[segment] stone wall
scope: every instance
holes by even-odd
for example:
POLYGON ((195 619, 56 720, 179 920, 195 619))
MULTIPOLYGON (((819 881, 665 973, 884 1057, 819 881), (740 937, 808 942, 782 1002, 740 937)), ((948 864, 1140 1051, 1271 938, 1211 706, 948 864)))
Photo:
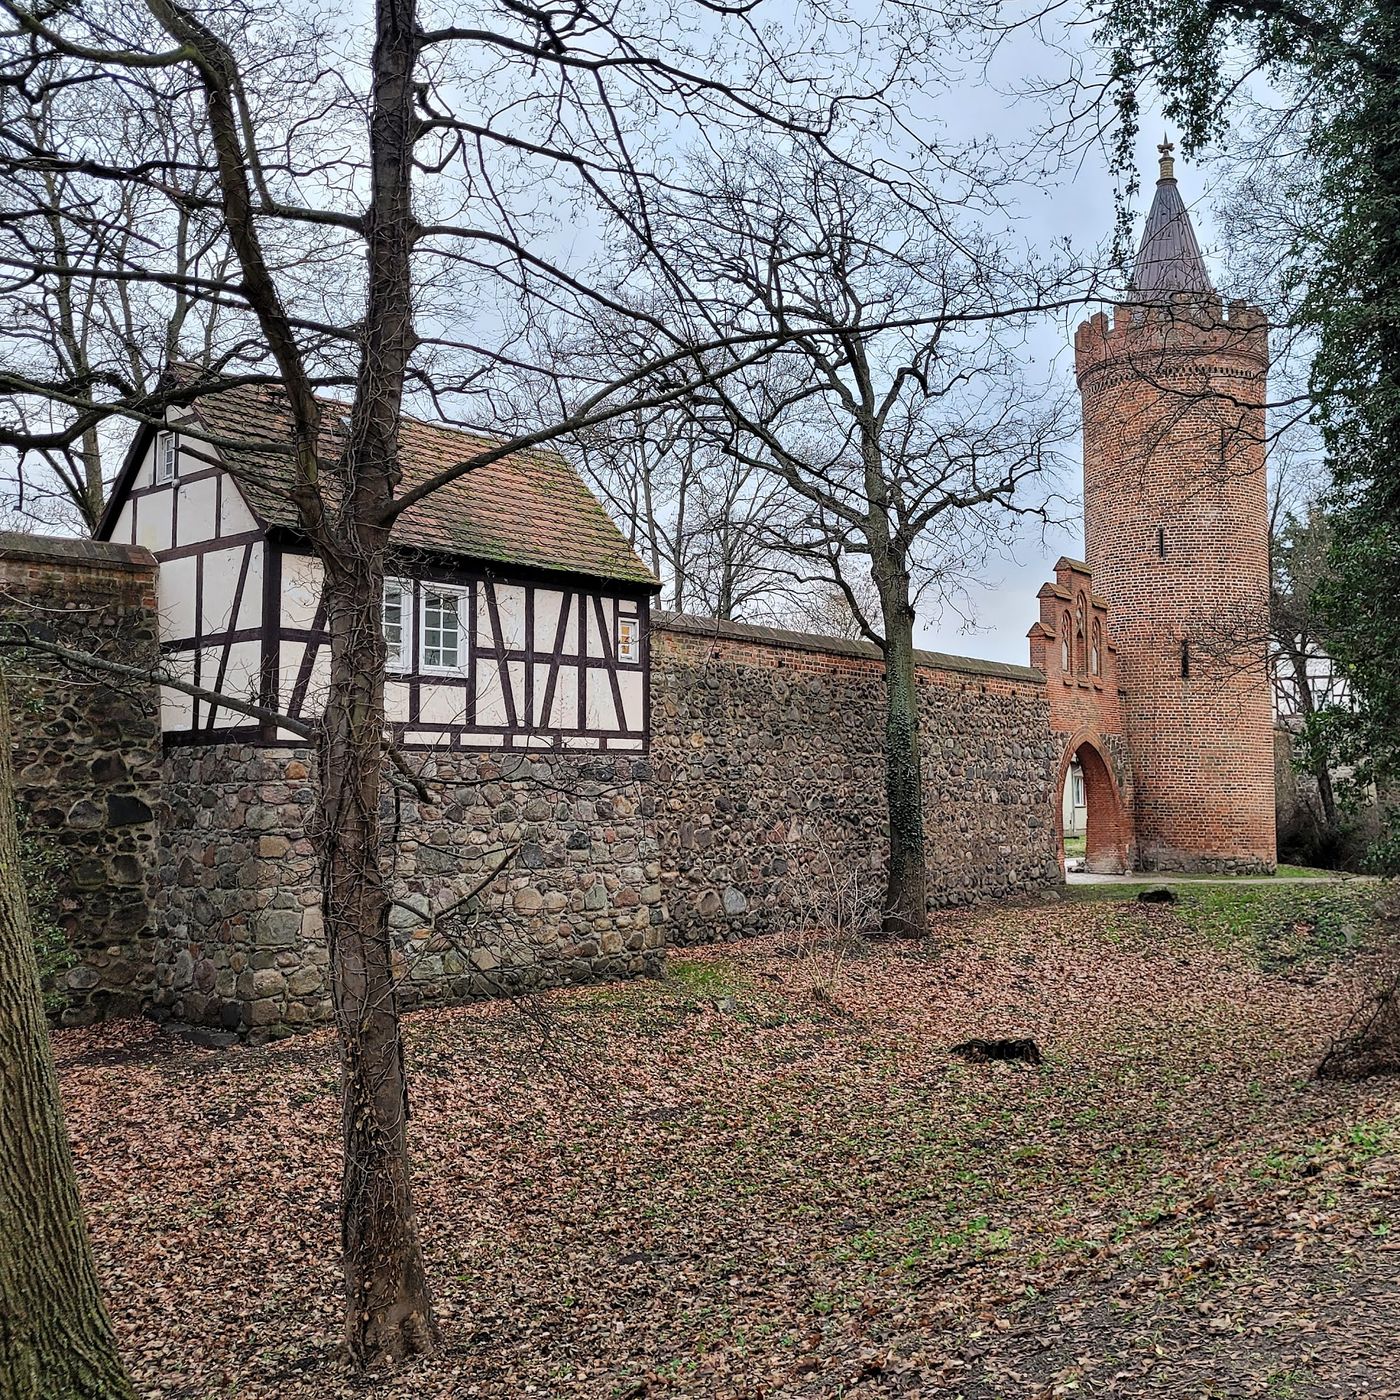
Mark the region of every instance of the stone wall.
MULTIPOLYGON (((652 633, 651 753, 413 753, 438 802, 424 805, 406 788, 386 788, 383 815, 392 832, 391 921, 404 1004, 414 1007, 657 971, 666 945, 828 922, 835 900, 873 919, 882 893, 886 836, 882 749, 884 669, 870 645, 661 614, 652 633)), ((271 1039, 330 1018, 329 965, 315 852, 314 762, 310 750, 239 743, 161 747, 154 686, 76 683, 32 661, 14 677, 21 801, 32 824, 55 839, 67 863, 61 914, 79 960, 69 975, 70 1021, 141 1012, 223 1034, 271 1039)), ((1032 669, 919 653, 930 899, 935 907, 995 898, 1059 882, 1054 800, 1064 737, 1053 732, 1042 674, 1032 669)), ((153 666, 157 658, 153 560, 124 546, 6 540, 0 568, 7 609, 70 640, 153 666)))
MULTIPOLYGON (((384 819, 398 834, 392 848, 390 921, 404 1006, 452 1003, 567 983, 652 973, 659 970, 665 926, 660 871, 645 785, 649 767, 638 755, 530 755, 458 752, 409 756, 443 801, 431 807, 400 789, 385 790, 384 819)), ((313 760, 309 751, 226 744, 172 749, 167 761, 168 818, 161 857, 158 1016, 261 1038, 281 1036, 329 1018, 331 1011, 320 889, 311 829, 313 760)))
MULTIPOLYGON (((69 1003, 63 1019, 73 1025, 108 1015, 138 1014, 149 1002, 153 989, 156 935, 150 912, 150 879, 155 867, 161 768, 158 706, 154 688, 120 680, 78 678, 41 652, 6 649, 3 657, 15 734, 14 756, 20 817, 32 838, 43 842, 56 857, 57 921, 69 940, 74 962, 63 976, 69 1003)), ((21 627, 36 637, 123 663, 154 665, 157 658, 155 561, 146 550, 130 546, 0 534, 0 627, 21 627)))
MULTIPOLYGON (((873 645, 659 613, 652 622, 652 737, 657 829, 673 943, 696 942, 777 930, 792 925, 795 905, 819 916, 836 896, 874 908, 880 899, 886 839, 883 780, 883 670, 873 645)), ((1030 668, 918 653, 930 903, 939 907, 996 898, 1057 883, 1062 879, 1053 803, 1062 747, 1049 728, 1044 680, 1030 668)))

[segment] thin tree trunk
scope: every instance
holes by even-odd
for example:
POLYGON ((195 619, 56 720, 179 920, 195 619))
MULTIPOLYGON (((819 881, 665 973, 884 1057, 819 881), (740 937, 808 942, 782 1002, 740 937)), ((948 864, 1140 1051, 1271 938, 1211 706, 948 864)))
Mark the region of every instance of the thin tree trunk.
POLYGON ((24 888, 20 877, 7 697, 0 674, 0 1400, 125 1400, 132 1396, 101 1295, 77 1187, 42 1002, 24 888))
POLYGON ((343 1059, 344 1166, 342 1227, 347 1298, 346 1344, 352 1362, 365 1366, 433 1352, 439 1344, 411 1195, 406 1136, 408 1102, 382 870, 379 808, 384 733, 382 599, 386 516, 398 476, 398 439, 405 369, 414 344, 409 258, 416 229, 410 200, 414 136, 413 81, 418 39, 415 0, 377 0, 370 131, 371 191, 366 225, 369 267, 365 338, 347 444, 348 506, 343 527, 327 523, 320 542, 331 649, 331 682, 320 769, 324 819, 323 890, 343 1059))
POLYGON ((388 923, 388 905, 381 868, 379 803, 383 738, 382 637, 380 615, 383 570, 373 558, 326 588, 332 675, 319 767, 325 830, 322 862, 324 913, 342 1054, 343 1168, 342 1247, 347 1300, 345 1341, 351 1361, 367 1366, 432 1352, 438 1343, 411 1191, 406 1135, 408 1100, 388 923))
MULTIPOLYGON (((1338 813, 1334 787, 1326 750, 1320 746, 1313 745, 1312 773, 1317 784, 1319 801, 1327 830, 1332 833, 1338 829, 1338 813)), ((1290 658, 1298 704, 1307 726, 1316 713, 1305 651, 1290 650, 1290 658)))
POLYGON ((914 938, 927 933, 927 886, 922 799, 923 792, 918 698, 913 657, 914 612, 909 600, 909 577, 897 564, 876 564, 876 580, 882 606, 886 684, 886 792, 889 822, 889 857, 882 927, 886 933, 914 938))

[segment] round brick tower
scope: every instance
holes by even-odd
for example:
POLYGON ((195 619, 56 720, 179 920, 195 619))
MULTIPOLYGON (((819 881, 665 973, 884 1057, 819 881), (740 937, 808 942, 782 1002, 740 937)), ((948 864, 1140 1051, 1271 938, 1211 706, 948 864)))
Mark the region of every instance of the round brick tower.
POLYGON ((1100 312, 1078 328, 1075 341, 1077 379, 1082 398, 1086 550, 1095 592, 1108 602, 1110 631, 1117 644, 1127 743, 1131 754, 1138 860, 1146 869, 1271 870, 1276 854, 1271 698, 1262 640, 1270 597, 1264 408, 1268 362, 1267 330, 1261 311, 1235 301, 1226 310, 1211 285, 1164 143, 1159 181, 1134 267, 1130 298, 1109 318, 1100 312))

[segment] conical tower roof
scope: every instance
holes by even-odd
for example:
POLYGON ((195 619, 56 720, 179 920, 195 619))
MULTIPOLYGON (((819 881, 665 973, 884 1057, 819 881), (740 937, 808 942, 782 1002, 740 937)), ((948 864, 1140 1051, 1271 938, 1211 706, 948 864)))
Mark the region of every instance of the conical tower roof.
POLYGON ((1135 299, 1149 301, 1168 298, 1175 294, 1208 295, 1213 291, 1187 209, 1180 195, 1175 177, 1171 143, 1164 141, 1159 148, 1161 155, 1158 183, 1134 265, 1130 289, 1135 299))

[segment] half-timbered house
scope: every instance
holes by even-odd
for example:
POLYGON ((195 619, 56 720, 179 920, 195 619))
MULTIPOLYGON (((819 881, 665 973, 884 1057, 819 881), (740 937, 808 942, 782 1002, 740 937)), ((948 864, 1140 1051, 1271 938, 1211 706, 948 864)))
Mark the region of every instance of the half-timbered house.
MULTIPOLYGON (((407 510, 396 525, 383 611, 388 650, 385 714, 402 747, 641 750, 648 737, 648 610, 658 584, 570 464, 553 451, 531 449, 481 466, 407 510)), ((330 659, 319 563, 299 529, 291 494, 290 419, 277 389, 242 385, 200 398, 180 419, 138 433, 98 529, 98 538, 147 547, 158 559, 162 649, 171 674, 284 715, 312 719, 322 706, 330 659)), ((162 727, 167 745, 249 739, 268 745, 298 742, 293 732, 167 685, 162 692, 162 727)), ((482 435, 405 418, 399 452, 405 490, 483 447, 482 435)), ((323 457, 332 476, 347 417, 339 404, 326 404, 323 457)))

